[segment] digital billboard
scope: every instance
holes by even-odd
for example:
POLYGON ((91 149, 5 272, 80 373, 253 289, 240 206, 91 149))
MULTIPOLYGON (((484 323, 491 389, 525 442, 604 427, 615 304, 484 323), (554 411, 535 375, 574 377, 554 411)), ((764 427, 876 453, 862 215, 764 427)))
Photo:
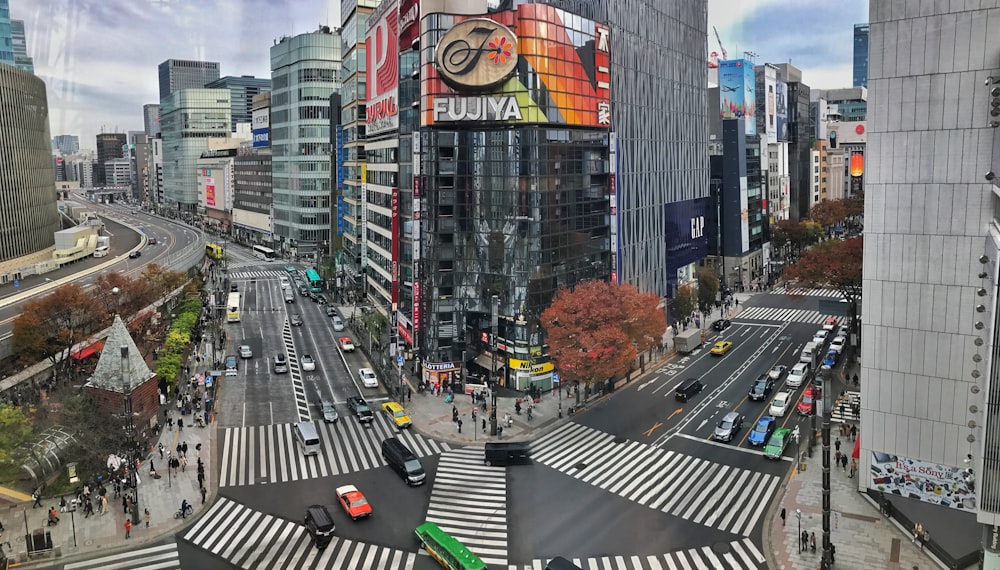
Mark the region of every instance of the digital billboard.
POLYGON ((719 73, 721 118, 725 119, 742 118, 745 123, 746 135, 752 136, 757 134, 755 111, 756 107, 755 86, 755 78, 751 62, 741 59, 735 60, 725 60, 720 62, 719 73))
POLYGON ((495 13, 483 17, 441 16, 433 20, 442 29, 424 29, 421 34, 428 40, 441 38, 433 48, 433 59, 421 61, 421 126, 429 126, 473 121, 510 124, 549 123, 611 128, 609 53, 610 35, 607 27, 549 5, 524 3, 515 10, 495 13))
POLYGON ((382 3, 369 20, 369 25, 365 43, 367 63, 366 82, 366 135, 370 136, 397 129, 399 125, 398 106, 399 53, 398 18, 397 4, 394 0, 382 3))
POLYGON ((777 140, 781 142, 787 142, 789 138, 788 113, 788 93, 787 84, 782 81, 777 81, 775 85, 776 94, 775 105, 775 111, 777 140))

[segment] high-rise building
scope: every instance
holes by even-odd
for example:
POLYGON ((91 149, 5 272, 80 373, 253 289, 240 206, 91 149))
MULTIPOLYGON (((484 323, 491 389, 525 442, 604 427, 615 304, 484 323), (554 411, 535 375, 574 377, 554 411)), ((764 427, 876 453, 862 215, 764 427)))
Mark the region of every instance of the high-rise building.
POLYGON ((30 73, 34 73, 33 59, 28 55, 24 21, 11 19, 11 29, 12 45, 14 52, 14 64, 18 67, 30 73))
POLYGON ((359 0, 343 3, 341 33, 343 62, 366 62, 360 66, 348 63, 343 67, 339 101, 342 120, 334 128, 340 130, 339 139, 340 145, 336 159, 341 167, 333 172, 341 175, 337 185, 337 230, 331 244, 340 251, 342 278, 347 280, 354 288, 363 288, 364 270, 367 261, 362 255, 364 238, 363 229, 365 222, 363 218, 364 200, 361 177, 366 133, 366 116, 365 112, 366 92, 366 67, 367 63, 366 34, 373 10, 379 6, 381 0, 359 0))
POLYGON ((854 24, 854 31, 853 54, 853 87, 868 87, 869 53, 869 24, 854 24))
POLYGON ((130 171, 131 177, 130 182, 133 198, 139 201, 144 201, 146 194, 145 190, 148 185, 148 177, 151 171, 150 154, 148 149, 150 138, 144 131, 130 131, 127 156, 130 161, 130 171))
POLYGON ((131 162, 130 158, 116 158, 104 162, 104 173, 105 186, 112 187, 126 187, 130 186, 132 177, 131 162))
MULTIPOLYGON (((18 105, 0 105, 0 172, 0 243, 0 267, 6 262, 38 252, 54 245, 54 233, 60 229, 56 200, 49 128, 49 116, 45 84, 42 80, 28 72, 13 66, 0 64, 0 101, 18 101, 18 105)), ((0 270, 0 283, 8 283, 12 278, 8 271, 0 270)), ((4 13, 5 6, 0 6, 0 14, 4 13)))
POLYGON ((271 90, 271 79, 257 78, 253 76, 244 75, 242 76, 226 76, 206 84, 205 88, 220 89, 229 89, 231 96, 231 132, 236 132, 236 124, 241 123, 251 123, 253 107, 253 98, 257 95, 271 90))
POLYGON ((143 107, 144 129, 145 133, 151 138, 156 136, 161 132, 160 123, 160 104, 145 104, 143 107))
POLYGON ((272 177, 274 212, 274 233, 282 249, 312 255, 330 239, 332 194, 330 182, 329 97, 340 89, 341 43, 339 33, 323 25, 317 31, 280 39, 270 50, 272 89, 270 119, 270 140, 272 151, 272 177))
POLYGON ((180 212, 195 213, 198 202, 197 162, 202 153, 209 150, 209 138, 230 138, 231 111, 229 90, 221 89, 188 88, 173 92, 161 101, 160 113, 163 162, 163 197, 168 208, 180 212))
POLYGON ((104 166, 108 161, 123 157, 125 152, 125 146, 127 143, 127 135, 124 133, 99 133, 96 137, 97 154, 94 175, 94 184, 99 187, 104 185, 108 182, 105 176, 106 170, 104 166))
POLYGON ((948 516, 952 534, 983 536, 984 568, 1000 568, 1000 548, 995 538, 1000 520, 1000 367, 998 335, 1000 331, 1000 200, 1000 122, 990 115, 1000 104, 996 54, 1000 53, 1000 34, 985 32, 987 22, 996 20, 996 8, 902 3, 898 11, 881 2, 872 2, 867 156, 871 157, 865 178, 865 220, 860 372, 861 410, 859 473, 893 473, 904 476, 858 477, 858 488, 889 497, 908 497, 893 504, 913 521, 918 513, 906 511, 910 499, 923 501, 919 521, 948 516), (982 530, 961 525, 948 509, 975 513, 982 530), (921 31, 912 35, 896 34, 905 28, 921 31), (956 37, 965 45, 956 50, 956 37))
POLYGON ((207 84, 220 78, 219 63, 215 62, 169 59, 158 65, 159 85, 159 94, 161 101, 171 94, 179 90, 191 88, 203 88, 207 84))
POLYGON ((11 65, 15 65, 15 59, 13 43, 12 30, 9 7, 9 0, 0 0, 0 63, 5 63, 11 65))
POLYGON ((60 153, 64 155, 70 155, 75 154, 80 151, 79 141, 79 137, 75 135, 56 135, 52 140, 52 146, 60 153))
POLYGON ((787 108, 789 152, 789 219, 799 221, 807 218, 810 205, 810 194, 813 182, 811 155, 814 132, 811 116, 811 94, 810 87, 802 82, 802 74, 799 69, 787 63, 776 64, 778 71, 778 80, 787 85, 787 108))
POLYGON ((263 92, 253 98, 252 134, 253 138, 252 148, 242 148, 234 161, 234 173, 232 223, 234 235, 240 240, 272 246, 272 192, 271 173, 272 157, 269 142, 269 117, 271 92, 263 92))

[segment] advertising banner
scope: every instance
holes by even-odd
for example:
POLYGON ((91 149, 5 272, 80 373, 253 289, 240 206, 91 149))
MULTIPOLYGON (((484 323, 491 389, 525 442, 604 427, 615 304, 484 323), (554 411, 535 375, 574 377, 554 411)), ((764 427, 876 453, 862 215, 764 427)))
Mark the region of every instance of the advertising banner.
POLYGON ((749 61, 741 59, 721 61, 719 71, 721 117, 725 119, 740 118, 744 119, 746 135, 752 136, 757 134, 755 112, 756 106, 754 68, 749 61))
POLYGON ((335 153, 336 161, 335 166, 337 201, 337 234, 343 236, 346 224, 344 219, 346 204, 343 196, 345 188, 345 178, 344 153, 343 140, 344 138, 342 125, 335 125, 335 153))
POLYGON ((382 3, 370 19, 366 42, 367 74, 366 137, 397 129, 399 125, 398 106, 399 53, 398 18, 397 4, 394 0, 382 3))
POLYGON ((398 303, 399 283, 400 242, 402 238, 400 234, 399 196, 399 192, 398 188, 393 187, 391 193, 391 233, 392 237, 391 248, 391 302, 394 304, 398 303))
POLYGON ((266 147, 269 146, 269 108, 257 109, 252 112, 252 123, 253 145, 254 148, 266 147))
POLYGON ((216 193, 215 182, 213 178, 206 178, 205 184, 206 192, 206 205, 212 207, 216 206, 216 193))
POLYGON ((976 496, 972 486, 973 481, 963 468, 927 462, 873 451, 870 476, 870 488, 889 494, 893 494, 951 508, 973 511, 977 510, 976 496))
POLYGON ((788 114, 788 97, 787 84, 781 81, 776 81, 775 86, 776 97, 775 98, 775 109, 776 131, 777 140, 781 142, 787 142, 789 139, 788 114))
POLYGON ((420 17, 418 0, 403 0, 400 5, 398 18, 399 38, 399 50, 405 50, 410 49, 414 41, 419 36, 419 23, 420 17))
POLYGON ((609 128, 611 124, 610 91, 610 32, 608 28, 546 4, 522 4, 514 11, 497 12, 481 18, 463 19, 456 17, 457 22, 432 47, 434 56, 421 64, 421 126, 469 121, 514 124, 527 123, 573 125, 609 128))

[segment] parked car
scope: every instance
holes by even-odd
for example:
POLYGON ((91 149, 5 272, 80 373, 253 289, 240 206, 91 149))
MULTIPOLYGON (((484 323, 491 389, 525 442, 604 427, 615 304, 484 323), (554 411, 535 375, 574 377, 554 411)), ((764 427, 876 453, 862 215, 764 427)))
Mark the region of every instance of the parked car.
POLYGON ((745 418, 736 412, 728 412, 717 425, 712 435, 712 439, 723 442, 728 442, 732 440, 742 427, 745 418))
POLYGON ((326 316, 331 317, 336 316, 336 309, 332 306, 326 305, 325 310, 326 316))
POLYGON ((831 341, 830 350, 841 353, 846 345, 846 337, 842 336, 837 336, 831 341))
POLYGON ((374 414, 366 401, 361 397, 356 396, 347 398, 347 403, 348 407, 356 417, 360 423, 371 423, 374 419, 374 414))
POLYGON ((792 393, 788 391, 784 391, 776 394, 769 408, 769 415, 777 417, 783 417, 787 412, 789 406, 792 400, 792 393))

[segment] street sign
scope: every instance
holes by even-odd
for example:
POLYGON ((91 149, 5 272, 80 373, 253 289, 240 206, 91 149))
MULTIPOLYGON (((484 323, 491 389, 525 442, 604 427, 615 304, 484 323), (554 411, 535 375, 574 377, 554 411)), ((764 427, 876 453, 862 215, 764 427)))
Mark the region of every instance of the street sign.
POLYGON ((403 364, 405 359, 404 358, 402 355, 398 355, 396 359, 397 364, 400 366, 403 364))
POLYGON ((13 285, 15 288, 19 288, 19 280, 15 279, 13 283, 13 285))
POLYGON ((558 373, 553 372, 552 377, 552 378, 554 382, 558 382, 560 378, 558 374, 558 373))

